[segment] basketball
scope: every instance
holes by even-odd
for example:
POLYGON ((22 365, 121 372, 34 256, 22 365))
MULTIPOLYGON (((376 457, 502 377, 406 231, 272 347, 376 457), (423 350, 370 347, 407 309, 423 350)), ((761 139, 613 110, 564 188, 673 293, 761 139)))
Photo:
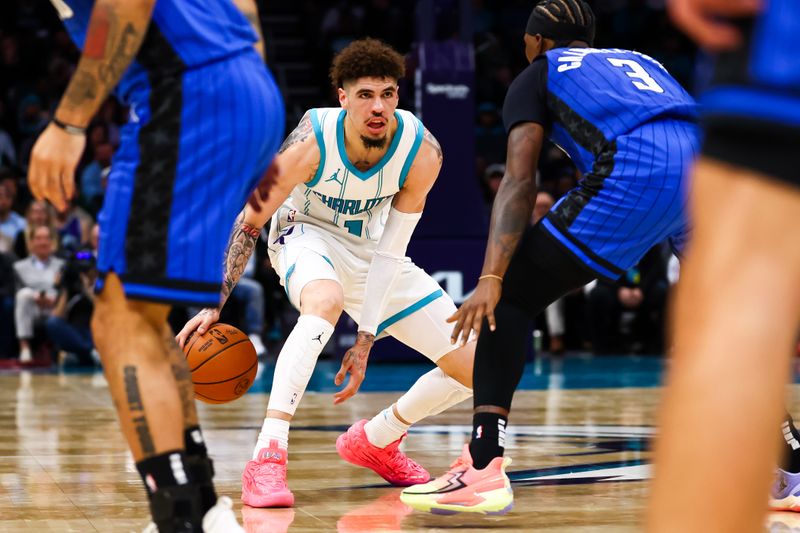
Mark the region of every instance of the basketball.
POLYGON ((203 402, 217 404, 230 402, 245 394, 254 381, 257 370, 257 359, 256 350, 246 334, 233 326, 221 323, 215 323, 201 336, 195 332, 187 341, 184 349, 194 385, 195 397, 203 402))

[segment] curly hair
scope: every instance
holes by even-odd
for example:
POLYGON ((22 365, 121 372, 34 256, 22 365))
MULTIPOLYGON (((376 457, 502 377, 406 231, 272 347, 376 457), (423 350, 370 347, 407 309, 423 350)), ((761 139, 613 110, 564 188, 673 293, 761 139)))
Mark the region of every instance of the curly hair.
POLYGON ((345 82, 353 81, 363 77, 388 78, 398 80, 405 75, 405 64, 404 57, 387 44, 379 40, 371 38, 366 38, 352 42, 335 56, 329 74, 330 78, 334 88, 342 88, 345 82))

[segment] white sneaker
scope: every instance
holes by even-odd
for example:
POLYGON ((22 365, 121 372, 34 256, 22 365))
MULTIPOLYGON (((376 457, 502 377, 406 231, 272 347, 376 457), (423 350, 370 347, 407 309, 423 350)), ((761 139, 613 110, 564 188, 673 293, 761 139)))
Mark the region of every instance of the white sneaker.
POLYGON ((256 352, 257 356, 260 357, 266 353, 267 351, 266 347, 265 347, 259 334, 257 333, 252 333, 248 335, 248 336, 254 347, 256 352))
POLYGON ((204 533, 244 533, 244 529, 239 524, 234 513, 232 500, 226 496, 220 496, 214 506, 203 517, 202 525, 204 533))
POLYGON ((20 351, 19 358, 20 363, 29 363, 33 361, 32 353, 31 353, 30 349, 27 348, 20 351))

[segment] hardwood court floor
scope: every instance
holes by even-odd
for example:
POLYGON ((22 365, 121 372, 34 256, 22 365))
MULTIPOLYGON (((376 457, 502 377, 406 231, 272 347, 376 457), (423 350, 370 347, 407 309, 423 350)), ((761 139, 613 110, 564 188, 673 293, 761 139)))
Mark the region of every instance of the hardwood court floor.
MULTIPOLYGON (((637 531, 647 487, 649 448, 659 388, 551 389, 519 392, 516 397, 508 444, 516 501, 512 512, 502 517, 445 517, 413 512, 398 501, 399 489, 391 488, 370 471, 347 465, 335 455, 334 440, 352 421, 371 416, 400 394, 365 392, 335 408, 330 393, 309 393, 303 400, 290 436, 289 484, 296 496, 296 508, 279 510, 243 509, 238 501, 241 469, 249 457, 266 405, 265 393, 252 393, 226 406, 201 405, 201 418, 216 465, 218 492, 232 497, 248 531, 263 533, 301 532, 452 531, 481 530, 571 532, 577 531, 618 532, 637 531)), ((83 531, 118 532, 141 531, 148 521, 144 490, 120 434, 103 375, 24 374, 0 374, 0 532, 35 531, 83 531)), ((458 454, 469 430, 469 401, 412 430, 404 449, 436 475, 441 474, 458 454)), ((775 531, 800 531, 800 516, 780 514, 775 531)))

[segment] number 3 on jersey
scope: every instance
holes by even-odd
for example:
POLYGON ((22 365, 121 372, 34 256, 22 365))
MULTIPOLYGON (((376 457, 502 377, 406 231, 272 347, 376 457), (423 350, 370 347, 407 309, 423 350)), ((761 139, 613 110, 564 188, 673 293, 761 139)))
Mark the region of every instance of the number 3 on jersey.
POLYGON ((363 228, 363 220, 346 220, 343 224, 350 234, 352 234, 358 237, 361 237, 363 228))
POLYGON ((607 58, 608 62, 615 67, 624 68, 626 75, 634 80, 641 80, 639 81, 633 81, 633 85, 639 89, 645 91, 650 91, 658 93, 664 93, 664 89, 656 82, 639 63, 629 59, 607 58))

